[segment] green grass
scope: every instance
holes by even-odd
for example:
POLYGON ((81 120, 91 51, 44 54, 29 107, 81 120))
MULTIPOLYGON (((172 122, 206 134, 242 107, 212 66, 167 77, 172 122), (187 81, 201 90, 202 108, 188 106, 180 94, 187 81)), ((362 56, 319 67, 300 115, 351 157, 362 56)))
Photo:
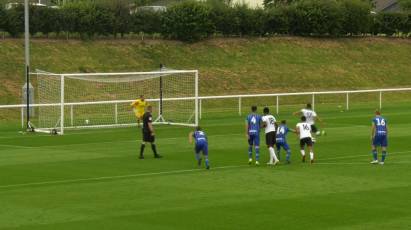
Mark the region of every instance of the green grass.
MULTIPOLYGON (((165 157, 158 160, 152 158, 151 149, 147 147, 145 160, 137 159, 139 148, 140 131, 135 128, 69 131, 65 136, 53 136, 37 134, 18 134, 14 123, 8 123, 0 132, 0 229, 232 229, 409 229, 411 225, 411 180, 410 122, 411 109, 408 103, 384 104, 384 114, 389 122, 390 133, 389 144, 389 155, 385 166, 370 165, 370 121, 374 104, 354 104, 351 111, 340 112, 335 105, 318 105, 317 110, 325 120, 328 135, 320 137, 315 148, 317 163, 313 165, 301 163, 296 137, 291 133, 288 138, 292 151, 292 164, 273 167, 247 165, 247 145, 243 132, 244 117, 236 116, 235 110, 222 112, 212 111, 205 116, 201 123, 209 137, 210 158, 212 167, 210 171, 196 167, 192 146, 187 143, 188 128, 169 126, 156 126, 159 152, 165 157)), ((299 106, 282 107, 278 119, 288 119, 290 127, 298 121, 289 114, 299 106)), ((262 148, 262 162, 265 163, 268 154, 266 149, 262 148)))
MULTIPOLYGON (((200 69, 200 95, 213 95, 247 93, 276 92, 292 92, 322 90, 380 88, 411 86, 411 70, 409 66, 411 53, 411 39, 361 38, 321 39, 312 38, 278 37, 279 38, 225 39, 215 39, 193 44, 186 44, 177 42, 160 40, 115 40, 93 41, 31 40, 31 69, 40 69, 58 73, 65 72, 101 72, 150 71, 158 68, 160 62, 173 69, 200 69)), ((20 103, 21 88, 24 81, 24 53, 22 40, 7 39, 0 41, 0 104, 20 103)))

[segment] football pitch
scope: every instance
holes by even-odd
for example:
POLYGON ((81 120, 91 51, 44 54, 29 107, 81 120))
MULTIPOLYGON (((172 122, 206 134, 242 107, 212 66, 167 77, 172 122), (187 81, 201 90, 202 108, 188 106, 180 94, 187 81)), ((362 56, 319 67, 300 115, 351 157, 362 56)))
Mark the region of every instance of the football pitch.
MULTIPOLYGON (((113 129, 81 130, 68 131, 65 136, 53 136, 42 134, 20 134, 12 125, 2 125, 0 132, 0 229, 159 229, 365 229, 411 229, 411 122, 411 109, 409 102, 384 104, 383 115, 388 120, 389 136, 388 156, 385 165, 370 165, 370 128, 375 104, 354 105, 350 111, 341 111, 335 107, 318 107, 317 112, 325 120, 327 135, 319 137, 315 146, 316 164, 302 163, 295 134, 289 133, 288 139, 292 152, 291 165, 284 164, 285 153, 281 152, 281 164, 274 167, 265 166, 269 151, 262 145, 260 166, 248 165, 247 142, 244 133, 245 114, 238 116, 232 111, 205 113, 200 123, 208 135, 211 169, 197 168, 192 145, 188 144, 188 134, 192 128, 163 125, 155 126, 158 150, 165 158, 154 160, 150 147, 146 147, 144 160, 138 160, 141 132, 137 127, 113 129)), ((281 109, 278 119, 287 119, 289 127, 294 127, 299 119, 290 115, 297 107, 281 109)))

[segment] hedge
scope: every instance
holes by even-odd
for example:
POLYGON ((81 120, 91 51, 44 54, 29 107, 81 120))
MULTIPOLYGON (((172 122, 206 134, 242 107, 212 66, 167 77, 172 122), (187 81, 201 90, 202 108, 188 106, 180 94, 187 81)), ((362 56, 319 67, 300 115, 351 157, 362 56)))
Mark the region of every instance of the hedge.
MULTIPOLYGON (((86 2, 76 2, 68 4, 59 9, 30 6, 30 33, 35 36, 40 33, 44 36, 64 34, 68 37, 75 35, 85 39, 92 39, 97 36, 123 36, 127 34, 158 34, 165 38, 193 42, 213 36, 269 36, 275 34, 287 34, 303 36, 346 36, 370 34, 403 35, 408 36, 411 31, 411 13, 385 13, 371 14, 371 7, 366 1, 358 0, 301 0, 288 4, 262 9, 252 9, 242 5, 229 6, 224 4, 217 4, 211 0, 207 2, 189 1, 173 5, 164 12, 158 12, 147 10, 130 11, 124 0, 104 3, 86 2)), ((0 29, 7 32, 14 37, 19 37, 24 31, 24 9, 21 5, 8 10, 0 7, 0 29)))

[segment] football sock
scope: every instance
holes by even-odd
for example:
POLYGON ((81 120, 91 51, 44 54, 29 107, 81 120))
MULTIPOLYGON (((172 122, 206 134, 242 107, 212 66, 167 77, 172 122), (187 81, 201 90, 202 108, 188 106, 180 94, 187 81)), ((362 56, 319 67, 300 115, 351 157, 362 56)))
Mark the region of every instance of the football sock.
POLYGON ((271 147, 270 150, 272 153, 273 159, 276 161, 278 161, 278 159, 276 154, 274 148, 271 147))
POLYGON ((286 156, 286 161, 290 161, 291 152, 292 151, 288 150, 286 156))
POLYGON ((274 156, 273 155, 272 147, 269 147, 268 151, 269 149, 269 163, 273 163, 274 156))
POLYGON ((301 150, 301 155, 304 156, 305 156, 305 150, 301 150))
POLYGON ((144 151, 145 147, 145 144, 141 144, 140 151, 140 156, 143 156, 144 151))
POLYGON ((280 154, 280 149, 277 148, 276 154, 278 155, 276 155, 278 159, 279 161, 281 157, 280 154))
POLYGON ((152 152, 153 150, 154 155, 159 155, 157 154, 156 145, 155 144, 151 144, 152 152))
POLYGON ((197 161, 201 159, 200 154, 201 153, 196 153, 195 156, 197 161))
POLYGON ((374 161, 378 160, 377 159, 377 150, 373 150, 372 152, 374 161))
POLYGON ((386 157, 387 153, 386 151, 382 151, 382 160, 380 161, 384 162, 386 157))
POLYGON ((312 152, 310 152, 310 160, 314 160, 314 153, 312 152))
POLYGON ((255 147, 256 157, 256 161, 259 161, 259 146, 257 146, 255 147))
POLYGON ((205 160, 205 164, 208 169, 209 166, 209 161, 207 157, 205 160))
POLYGON ((250 160, 252 157, 252 146, 249 146, 248 151, 248 155, 250 160))

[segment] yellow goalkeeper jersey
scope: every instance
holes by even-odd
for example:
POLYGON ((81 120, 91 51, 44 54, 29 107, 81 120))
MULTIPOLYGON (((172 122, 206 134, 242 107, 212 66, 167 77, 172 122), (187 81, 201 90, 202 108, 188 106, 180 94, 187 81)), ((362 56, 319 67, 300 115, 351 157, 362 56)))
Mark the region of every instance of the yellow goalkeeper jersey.
POLYGON ((141 116, 143 115, 145 111, 145 107, 149 106, 147 105, 149 104, 145 101, 140 100, 142 99, 139 99, 135 100, 135 101, 131 103, 131 105, 134 109, 134 111, 136 114, 136 116, 141 116))

